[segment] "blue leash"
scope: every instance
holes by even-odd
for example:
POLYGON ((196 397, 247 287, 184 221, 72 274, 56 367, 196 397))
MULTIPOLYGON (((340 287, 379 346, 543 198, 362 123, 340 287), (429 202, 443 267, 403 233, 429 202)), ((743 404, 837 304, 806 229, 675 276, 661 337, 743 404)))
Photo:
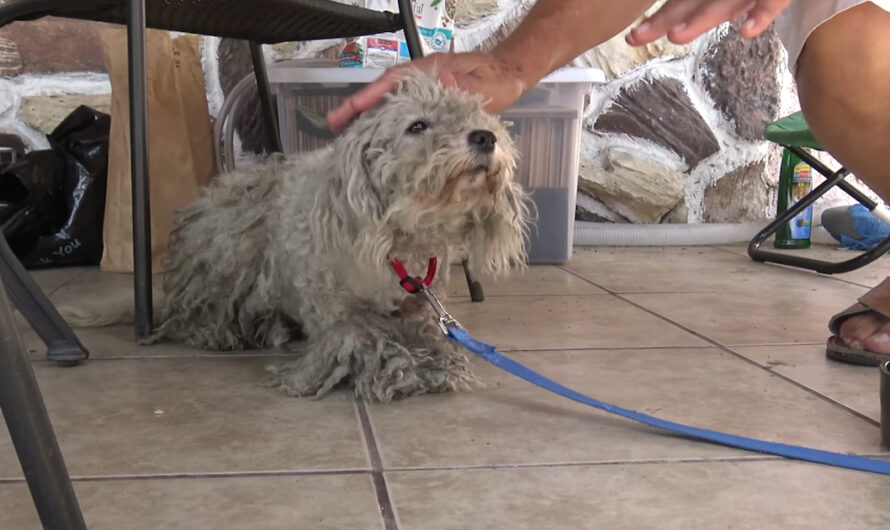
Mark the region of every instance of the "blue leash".
POLYGON ((498 352, 493 346, 477 341, 461 328, 447 327, 448 337, 495 366, 531 383, 561 396, 592 407, 663 430, 706 441, 713 442, 726 446, 838 467, 886 475, 890 475, 890 462, 790 445, 763 441, 675 423, 603 402, 574 391, 551 380, 498 352))

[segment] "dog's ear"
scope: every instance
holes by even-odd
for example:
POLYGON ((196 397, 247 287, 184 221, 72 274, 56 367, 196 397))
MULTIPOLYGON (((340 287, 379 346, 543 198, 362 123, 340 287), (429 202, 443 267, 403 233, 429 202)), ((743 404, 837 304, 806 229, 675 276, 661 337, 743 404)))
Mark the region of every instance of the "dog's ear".
POLYGON ((392 245, 392 235, 385 226, 384 219, 387 207, 385 202, 386 196, 382 187, 381 176, 376 168, 376 160, 383 150, 383 146, 376 145, 375 138, 379 141, 377 120, 358 120, 338 141, 341 145, 336 149, 337 157, 335 163, 340 181, 339 192, 340 217, 344 224, 343 228, 350 232, 349 238, 355 242, 354 251, 358 260, 366 260, 370 263, 384 263, 392 245))
POLYGON ((484 217, 478 219, 472 234, 469 251, 469 263, 471 272, 478 277, 484 272, 495 278, 514 270, 525 268, 527 260, 526 242, 529 222, 532 214, 529 208, 530 201, 527 194, 519 184, 510 181, 495 192, 493 207, 484 217))
POLYGON ((339 166, 338 176, 342 179, 342 192, 347 205, 362 221, 378 220, 382 219, 385 209, 379 186, 379 177, 374 170, 374 161, 379 154, 379 148, 373 145, 373 141, 378 128, 377 124, 368 126, 366 122, 356 125, 363 130, 358 132, 355 127, 339 140, 341 148, 337 150, 339 156, 335 163, 339 166))

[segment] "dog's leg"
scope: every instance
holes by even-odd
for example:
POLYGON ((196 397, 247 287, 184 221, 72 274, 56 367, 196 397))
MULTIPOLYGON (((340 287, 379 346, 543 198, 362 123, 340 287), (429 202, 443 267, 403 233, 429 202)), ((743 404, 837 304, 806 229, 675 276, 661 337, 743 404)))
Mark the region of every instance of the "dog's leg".
POLYGON ((282 366, 268 368, 272 375, 270 385, 278 387, 289 395, 297 397, 312 396, 320 398, 349 376, 356 357, 361 355, 362 350, 369 351, 375 348, 375 343, 379 343, 379 339, 353 329, 346 325, 338 325, 324 331, 311 333, 309 339, 303 344, 295 344, 293 349, 303 353, 299 358, 282 366))
POLYGON ((362 314, 310 334, 303 348, 304 352, 300 358, 283 366, 269 369, 272 373, 271 386, 276 386, 293 396, 310 396, 321 397, 339 383, 351 380, 357 396, 373 401, 385 402, 419 394, 471 389, 477 381, 470 372, 468 358, 458 347, 449 343, 434 324, 424 321, 401 325, 391 318, 377 317, 362 314))
MULTIPOLYGON (((484 385, 472 374, 469 358, 465 350, 445 337, 434 319, 430 318, 422 321, 406 321, 400 326, 405 346, 409 350, 412 362, 411 369, 413 381, 411 387, 400 389, 405 395, 470 390, 484 385)), ((383 387, 396 383, 380 377, 377 384, 383 387)))

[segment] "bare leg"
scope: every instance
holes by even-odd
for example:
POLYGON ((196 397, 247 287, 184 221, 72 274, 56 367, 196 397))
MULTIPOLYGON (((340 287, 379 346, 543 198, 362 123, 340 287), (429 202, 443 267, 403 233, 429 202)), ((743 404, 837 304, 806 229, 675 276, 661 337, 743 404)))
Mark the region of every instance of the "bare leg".
MULTIPOLYGON (((890 13, 870 3, 864 3, 841 14, 819 27, 809 38, 798 63, 797 81, 802 109, 814 134, 832 155, 861 179, 885 201, 890 202, 890 166, 884 158, 890 139, 890 23, 890 13)), ((890 322, 876 314, 870 313, 848 319, 841 327, 840 337, 849 347, 890 354, 890 322)))

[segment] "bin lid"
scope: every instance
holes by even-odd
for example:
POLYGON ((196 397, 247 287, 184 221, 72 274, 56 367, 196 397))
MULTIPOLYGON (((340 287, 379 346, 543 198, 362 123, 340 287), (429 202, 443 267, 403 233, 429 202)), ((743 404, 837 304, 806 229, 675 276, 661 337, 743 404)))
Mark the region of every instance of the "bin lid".
POLYGON ((588 67, 563 67, 553 72, 541 80, 540 83, 604 83, 606 79, 604 71, 598 68, 588 67))
MULTIPOLYGON (((352 83, 369 83, 375 80, 386 71, 382 68, 340 68, 337 60, 315 59, 298 59, 279 62, 268 66, 267 70, 269 82, 274 84, 285 83, 312 84, 352 83)), ((539 83, 605 83, 605 74, 601 69, 588 67, 582 68, 564 67, 543 78, 539 83)))

